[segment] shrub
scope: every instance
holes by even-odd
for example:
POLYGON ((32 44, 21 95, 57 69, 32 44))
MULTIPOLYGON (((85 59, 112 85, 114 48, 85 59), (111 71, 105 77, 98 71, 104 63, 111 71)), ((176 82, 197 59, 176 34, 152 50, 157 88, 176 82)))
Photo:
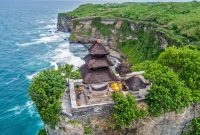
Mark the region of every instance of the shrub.
POLYGON ((74 33, 71 33, 69 39, 71 41, 75 41, 76 39, 76 37, 74 33))
POLYGON ((65 78, 74 79, 81 79, 81 75, 79 70, 77 69, 73 69, 75 68, 71 65, 67 64, 63 66, 60 66, 58 69, 58 71, 62 74, 63 74, 65 78))
POLYGON ((135 97, 130 94, 127 94, 125 97, 122 93, 118 92, 114 92, 112 96, 113 99, 116 104, 114 106, 114 111, 112 115, 114 122, 114 124, 115 128, 120 129, 125 127, 130 126, 131 123, 135 120, 144 116, 145 114, 143 110, 139 110, 136 105, 135 97))
POLYGON ((92 134, 93 129, 92 131, 92 127, 88 126, 85 126, 84 129, 84 133, 87 135, 92 134))
POLYGON ((65 80, 63 76, 57 71, 53 70, 46 70, 41 72, 33 78, 33 81, 29 88, 29 94, 31 98, 34 102, 42 119, 45 123, 50 125, 53 129, 57 123, 58 123, 60 114, 61 114, 61 104, 60 99, 62 96, 64 92, 65 84, 65 80))
POLYGON ((200 135, 200 117, 193 119, 189 125, 187 131, 183 134, 188 135, 200 135))
POLYGON ((188 47, 179 48, 173 47, 168 48, 168 49, 159 56, 158 61, 161 64, 165 66, 167 66, 173 69, 173 71, 177 73, 181 79, 185 82, 186 86, 193 90, 192 93, 193 93, 194 101, 196 102, 200 102, 200 61, 200 52, 197 47, 188 46, 188 47))
POLYGON ((174 111, 178 112, 179 111, 184 107, 189 106, 192 100, 191 94, 191 90, 187 88, 184 87, 184 84, 178 77, 170 68, 166 67, 154 62, 147 61, 147 62, 142 63, 133 68, 135 69, 133 70, 144 70, 145 72, 144 76, 151 81, 152 85, 151 89, 147 92, 149 92, 146 96, 146 100, 144 101, 148 104, 149 108, 149 112, 151 115, 158 116, 166 112, 174 111))
POLYGON ((45 129, 41 129, 38 133, 38 135, 47 135, 46 130, 45 129))
POLYGON ((111 28, 112 30, 113 26, 112 24, 105 24, 101 23, 101 18, 99 17, 95 18, 94 18, 92 22, 92 25, 96 27, 104 36, 108 36, 112 34, 111 28))

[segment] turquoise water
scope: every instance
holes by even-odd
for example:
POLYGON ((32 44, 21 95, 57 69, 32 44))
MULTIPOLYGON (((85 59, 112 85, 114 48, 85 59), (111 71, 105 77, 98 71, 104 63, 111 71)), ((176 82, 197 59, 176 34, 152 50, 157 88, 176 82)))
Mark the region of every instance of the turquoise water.
MULTIPOLYGON (((56 68, 58 65, 66 63, 72 64, 79 67, 83 62, 82 58, 87 53, 85 46, 78 44, 70 44, 68 41, 69 33, 56 32, 57 13, 71 10, 81 4, 89 2, 84 0, 80 1, 69 0, 63 1, 49 0, 41 1, 37 0, 33 1, 9 0, 0 0, 0 135, 34 135, 43 127, 43 123, 36 110, 33 103, 28 96, 28 87, 33 76, 38 72, 47 68, 56 68)), ((94 2, 111 2, 99 0, 94 2)))
POLYGON ((43 123, 34 107, 33 103, 29 98, 27 90, 32 77, 39 71, 49 67, 55 67, 60 64, 69 63, 78 66, 83 62, 79 57, 83 57, 86 53, 86 49, 84 46, 77 44, 70 44, 66 40, 69 34, 58 32, 56 32, 57 13, 64 11, 71 10, 79 5, 79 3, 73 2, 59 2, 47 1, 43 2, 35 1, 30 2, 20 1, 0 1, 0 135, 35 135, 39 129, 43 127, 43 123))

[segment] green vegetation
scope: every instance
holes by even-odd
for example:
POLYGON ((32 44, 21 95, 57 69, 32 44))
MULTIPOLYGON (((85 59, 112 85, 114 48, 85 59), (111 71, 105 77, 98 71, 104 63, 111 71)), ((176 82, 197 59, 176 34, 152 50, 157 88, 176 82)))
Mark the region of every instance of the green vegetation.
POLYGON ((196 49, 189 49, 192 47, 186 47, 188 46, 181 48, 177 48, 173 47, 169 48, 163 53, 159 56, 158 61, 162 65, 170 67, 173 71, 177 73, 180 78, 185 82, 186 86, 192 90, 194 97, 194 101, 196 102, 200 102, 200 51, 196 49))
MULTIPOLYGON (((133 3, 111 4, 102 4, 104 5, 96 4, 88 4, 82 5, 78 8, 73 11, 66 13, 61 13, 62 16, 66 15, 78 18, 90 17, 94 17, 92 24, 94 26, 100 31, 102 35, 107 36, 112 35, 112 29, 116 28, 116 24, 102 24, 101 21, 102 18, 108 18, 119 19, 123 20, 123 24, 121 26, 118 31, 118 37, 113 37, 117 39, 117 44, 120 49, 128 58, 130 63, 135 64, 142 62, 145 60, 155 60, 159 55, 165 48, 165 42, 167 42, 168 47, 173 45, 177 46, 181 46, 185 44, 200 44, 200 18, 200 2, 194 2, 174 3, 170 3, 133 3), (131 29, 130 22, 135 22, 138 26, 133 30, 131 29), (159 37, 163 37, 166 41, 159 39, 159 37), (132 39, 125 39, 129 37, 132 37, 132 39), (139 24, 136 23, 139 22, 139 24)), ((72 39, 76 38, 72 34, 72 39)))
POLYGON ((165 66, 159 64, 155 62, 151 62, 147 61, 147 62, 142 63, 133 68, 135 69, 133 70, 144 70, 145 72, 144 76, 151 81, 152 85, 151 89, 146 97, 146 98, 145 102, 148 104, 149 108, 149 112, 151 115, 158 116, 162 114, 167 112, 174 111, 179 112, 182 108, 187 106, 190 105, 190 104, 192 100, 191 91, 189 88, 185 88, 183 82, 179 79, 178 75, 174 73, 171 69, 165 66))
POLYGON ((113 26, 114 25, 109 24, 105 25, 107 24, 102 24, 101 22, 101 18, 99 17, 95 18, 94 18, 92 22, 92 25, 96 27, 104 36, 108 36, 111 35, 112 31, 111 33, 111 30, 113 26))
POLYGON ((58 68, 60 69, 56 70, 52 69, 43 71, 36 75, 33 79, 32 83, 29 88, 29 94, 31 98, 34 102, 43 121, 47 124, 51 126, 51 128, 54 128, 55 126, 59 121, 59 120, 61 113, 61 104, 60 100, 63 95, 65 88, 66 82, 66 78, 80 78, 80 72, 73 70, 73 66, 69 65, 68 65, 63 66, 58 68))
POLYGON ((200 135, 200 117, 193 119, 189 125, 187 130, 185 134, 184 132, 184 135, 200 135))
POLYGON ((80 123, 79 122, 78 120, 70 120, 69 123, 73 126, 75 127, 76 126, 80 123))
POLYGON ((84 129, 84 134, 88 135, 92 134, 93 131, 91 126, 85 126, 84 129))
POLYGON ((102 5, 98 4, 92 5, 94 4, 88 4, 82 5, 78 8, 73 11, 66 13, 67 15, 75 17, 80 17, 97 16, 107 18, 123 18, 138 21, 152 22, 153 23, 158 24, 164 28, 171 30, 176 33, 187 37, 194 41, 195 40, 199 40, 200 36, 200 3, 198 2, 188 2, 186 3, 134 3, 112 4, 106 4, 102 5))
POLYGON ((70 33, 70 38, 69 36, 70 41, 75 41, 76 39, 76 37, 74 33, 70 33))
POLYGON ((41 129, 38 133, 38 135, 47 135, 46 130, 45 129, 41 129))
POLYGON ((114 111, 112 115, 114 121, 114 125, 117 130, 118 128, 118 130, 128 126, 135 120, 144 117, 146 114, 146 112, 137 108, 135 98, 131 94, 127 94, 125 97, 122 93, 118 92, 114 92, 112 96, 113 99, 116 104, 114 106, 114 111))
POLYGON ((33 78, 33 82, 30 87, 29 89, 29 93, 31 98, 34 102, 37 108, 40 115, 44 122, 48 124, 53 128, 58 123, 60 114, 61 112, 61 103, 59 100, 62 96, 64 92, 65 83, 65 79, 64 78, 58 71, 52 70, 47 70, 40 72, 38 75, 33 78))
POLYGON ((160 46, 160 41, 157 39, 156 38, 155 34, 156 34, 154 30, 148 31, 140 30, 136 32, 137 38, 137 40, 128 40, 119 44, 119 49, 125 54, 128 59, 130 63, 134 64, 139 63, 145 60, 155 60, 164 49, 163 50, 160 46))
POLYGON ((61 66, 58 68, 58 72, 64 76, 64 78, 73 79, 81 79, 81 74, 79 70, 80 69, 73 69, 75 68, 71 65, 68 64, 61 66))

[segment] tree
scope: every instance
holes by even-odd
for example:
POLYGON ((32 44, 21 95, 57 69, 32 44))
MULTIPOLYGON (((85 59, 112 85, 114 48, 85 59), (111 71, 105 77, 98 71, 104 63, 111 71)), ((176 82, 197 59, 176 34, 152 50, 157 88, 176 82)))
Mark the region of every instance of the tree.
POLYGON ((34 102, 42 119, 45 123, 50 125, 53 129, 57 123, 58 123, 60 114, 61 114, 61 104, 60 99, 62 96, 64 92, 65 84, 65 80, 64 78, 58 71, 54 70, 46 70, 41 72, 33 78, 33 81, 29 88, 29 94, 31 98, 34 102))
POLYGON ((124 94, 120 92, 114 92, 112 96, 113 99, 115 103, 114 108, 113 114, 112 115, 114 122, 115 127, 118 129, 124 128, 125 127, 130 126, 131 123, 135 120, 142 117, 146 114, 144 110, 140 110, 137 108, 135 98, 130 94, 125 95, 127 96, 122 95, 124 94))
POLYGON ((187 88, 184 87, 184 84, 174 72, 169 68, 165 66, 163 66, 155 62, 146 61, 146 62, 140 64, 135 67, 134 66, 134 70, 145 70, 145 75, 144 73, 145 78, 149 79, 152 84, 151 88, 146 96, 145 102, 148 104, 149 108, 149 110, 148 110, 151 115, 158 116, 162 114, 167 112, 174 111, 178 112, 179 111, 184 107, 189 106, 192 100, 191 94, 191 90, 187 88))
POLYGON ((185 82, 186 86, 190 88, 192 91, 193 96, 194 98, 194 102, 200 102, 200 52, 198 47, 187 46, 182 48, 171 47, 169 48, 164 52, 160 55, 157 61, 161 64, 165 66, 167 66, 173 69, 173 71, 177 73, 180 78, 185 82))

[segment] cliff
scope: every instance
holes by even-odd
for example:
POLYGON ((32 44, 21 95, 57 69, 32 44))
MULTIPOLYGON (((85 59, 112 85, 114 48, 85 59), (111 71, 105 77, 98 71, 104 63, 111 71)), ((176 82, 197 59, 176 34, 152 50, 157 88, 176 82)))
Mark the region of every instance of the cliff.
MULTIPOLYGON (((98 5, 88 4, 81 6, 73 11, 68 13, 60 13, 58 16, 58 30, 71 33, 70 38, 71 42, 78 42, 88 44, 97 39, 101 39, 102 43, 108 48, 112 55, 121 60, 126 58, 130 63, 135 64, 140 63, 146 60, 156 60, 160 53, 170 46, 174 46, 181 47, 188 44, 199 45, 199 29, 196 27, 200 24, 198 18, 199 14, 199 3, 192 2, 190 3, 158 3, 150 4, 152 3, 139 4, 127 3, 118 5, 112 4, 98 5)), ((121 133, 113 130, 111 125, 108 120, 110 118, 94 118, 89 121, 89 125, 91 134, 125 134, 148 135, 181 135, 187 128, 188 123, 194 118, 199 117, 200 115, 199 105, 194 105, 183 109, 183 111, 178 113, 172 112, 166 113, 158 117, 151 117, 149 116, 143 119, 137 121, 132 124, 131 128, 121 131, 121 133)), ((77 127, 72 125, 69 120, 60 122, 58 130, 53 130, 54 133, 61 134, 84 134, 85 124, 88 129, 88 123, 84 121, 80 122, 77 127)), ((175 83, 166 83, 166 85, 173 84, 175 83)), ((159 86, 163 86, 163 84, 158 84, 159 86)), ((183 99, 189 99, 189 95, 188 97, 183 99)), ((53 132, 49 130, 51 134, 53 132)), ((156 77, 155 79, 160 80, 156 77)))
POLYGON ((65 32, 71 32, 70 39, 73 42, 78 42, 86 44, 92 42, 97 39, 101 39, 102 43, 109 49, 112 55, 120 59, 126 56, 130 63, 137 63, 147 59, 151 60, 156 58, 167 46, 174 45, 180 46, 183 42, 181 40, 177 39, 168 32, 163 29, 157 25, 152 23, 140 22, 135 22, 130 20, 124 19, 110 19, 98 17, 74 18, 62 13, 58 15, 58 30, 65 32))
POLYGON ((88 122, 82 122, 65 120, 60 122, 58 127, 54 130, 50 129, 47 125, 46 127, 47 131, 48 131, 49 135, 65 135, 63 134, 72 135, 81 135, 85 134, 86 126, 87 128, 89 127, 91 131, 90 130, 90 134, 99 135, 110 134, 123 135, 121 134, 132 135, 130 134, 139 135, 182 135, 183 133, 187 128, 187 124, 194 118, 200 116, 200 105, 196 105, 183 109, 183 111, 177 114, 178 113, 173 112, 167 113, 159 117, 148 117, 144 119, 138 121, 134 123, 133 124, 129 129, 126 129, 120 132, 114 131, 111 127, 110 123, 104 118, 93 118, 88 122))

